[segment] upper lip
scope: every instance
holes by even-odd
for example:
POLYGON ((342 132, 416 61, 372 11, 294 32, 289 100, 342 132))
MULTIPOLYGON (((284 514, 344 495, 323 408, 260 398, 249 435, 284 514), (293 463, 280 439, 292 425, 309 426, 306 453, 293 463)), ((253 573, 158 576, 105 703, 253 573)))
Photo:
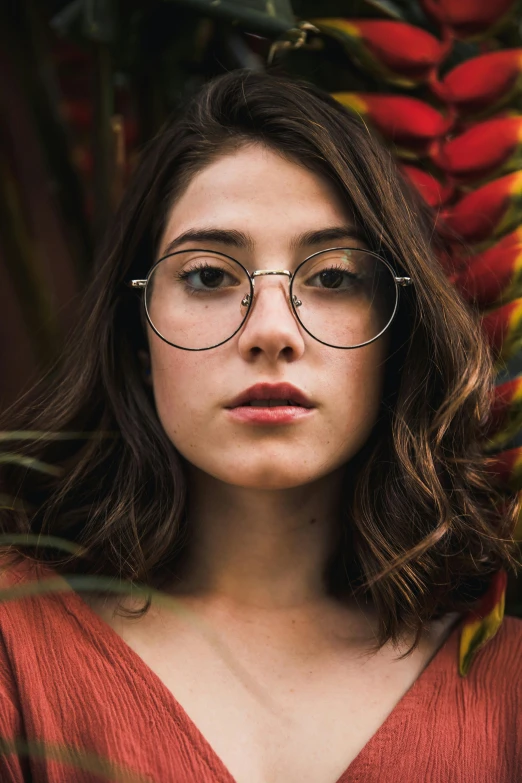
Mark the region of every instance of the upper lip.
POLYGON ((226 407, 231 408, 237 407, 254 400, 271 400, 275 399, 282 400, 290 400, 304 407, 310 408, 314 407, 312 403, 303 392, 294 386, 288 383, 271 384, 269 383, 258 383, 241 393, 226 407))

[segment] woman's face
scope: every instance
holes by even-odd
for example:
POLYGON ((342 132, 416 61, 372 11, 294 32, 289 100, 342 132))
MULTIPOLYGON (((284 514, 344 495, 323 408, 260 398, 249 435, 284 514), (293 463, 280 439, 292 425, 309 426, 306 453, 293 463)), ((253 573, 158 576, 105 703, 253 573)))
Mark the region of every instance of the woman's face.
MULTIPOLYGON (((336 471, 354 456, 367 440, 376 418, 380 401, 388 341, 387 335, 366 346, 352 350, 341 350, 323 345, 308 334, 296 319, 288 298, 288 277, 276 275, 256 277, 254 304, 241 330, 230 341, 208 351, 186 351, 170 346, 148 328, 151 363, 151 376, 158 416, 171 442, 191 465, 227 484, 258 489, 282 489, 307 484, 336 471), (283 425, 258 425, 236 420, 227 407, 236 396, 258 382, 291 383, 311 400, 315 408, 304 417, 283 425)), ((168 244, 187 230, 216 229, 247 233, 252 241, 249 248, 213 241, 189 241, 175 248, 203 247, 226 253, 241 262, 248 270, 293 269, 310 254, 334 246, 361 246, 346 207, 328 180, 256 143, 221 157, 196 175, 170 212, 160 246, 160 257, 165 254, 168 244), (297 247, 299 237, 307 232, 346 227, 346 236, 297 247)))

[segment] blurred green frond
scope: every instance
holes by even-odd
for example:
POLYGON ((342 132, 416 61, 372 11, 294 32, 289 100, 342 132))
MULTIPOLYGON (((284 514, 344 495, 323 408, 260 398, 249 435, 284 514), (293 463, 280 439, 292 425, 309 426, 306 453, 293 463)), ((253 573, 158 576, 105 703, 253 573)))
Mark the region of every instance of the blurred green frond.
POLYGON ((0 464, 7 464, 16 465, 34 470, 51 475, 58 476, 62 475, 62 469, 56 466, 46 463, 34 458, 12 452, 0 452, 0 464))

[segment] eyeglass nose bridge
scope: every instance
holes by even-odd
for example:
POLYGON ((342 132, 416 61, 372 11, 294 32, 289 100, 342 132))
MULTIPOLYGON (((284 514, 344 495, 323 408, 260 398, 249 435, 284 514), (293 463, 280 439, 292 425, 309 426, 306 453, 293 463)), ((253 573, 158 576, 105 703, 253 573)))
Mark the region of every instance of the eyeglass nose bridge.
MULTIPOLYGON (((290 284, 293 276, 293 274, 289 270, 257 270, 249 275, 252 282, 252 286, 253 294, 255 291, 255 279, 257 276, 268 275, 286 275, 289 279, 290 284)), ((241 303, 243 306, 248 307, 252 301, 249 293, 243 299, 241 303)), ((298 299, 296 295, 293 295, 292 300, 295 307, 302 306, 302 301, 298 299)))

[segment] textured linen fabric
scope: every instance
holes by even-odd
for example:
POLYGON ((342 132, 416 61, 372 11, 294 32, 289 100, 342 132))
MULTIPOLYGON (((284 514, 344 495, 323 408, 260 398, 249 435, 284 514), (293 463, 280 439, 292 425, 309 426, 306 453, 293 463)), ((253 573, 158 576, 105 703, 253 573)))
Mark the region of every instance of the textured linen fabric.
MULTIPOLYGON (((98 783, 111 780, 132 783, 235 783, 231 775, 168 689, 122 638, 90 609, 81 596, 69 588, 62 592, 21 598, 0 603, 0 783, 98 783)), ((338 781, 316 781, 327 783, 522 783, 522 619, 506 616, 497 634, 478 652, 466 679, 458 675, 458 648, 462 617, 458 618, 444 644, 338 781)), ((53 571, 23 561, 0 572, 0 589, 57 576, 53 571)))

